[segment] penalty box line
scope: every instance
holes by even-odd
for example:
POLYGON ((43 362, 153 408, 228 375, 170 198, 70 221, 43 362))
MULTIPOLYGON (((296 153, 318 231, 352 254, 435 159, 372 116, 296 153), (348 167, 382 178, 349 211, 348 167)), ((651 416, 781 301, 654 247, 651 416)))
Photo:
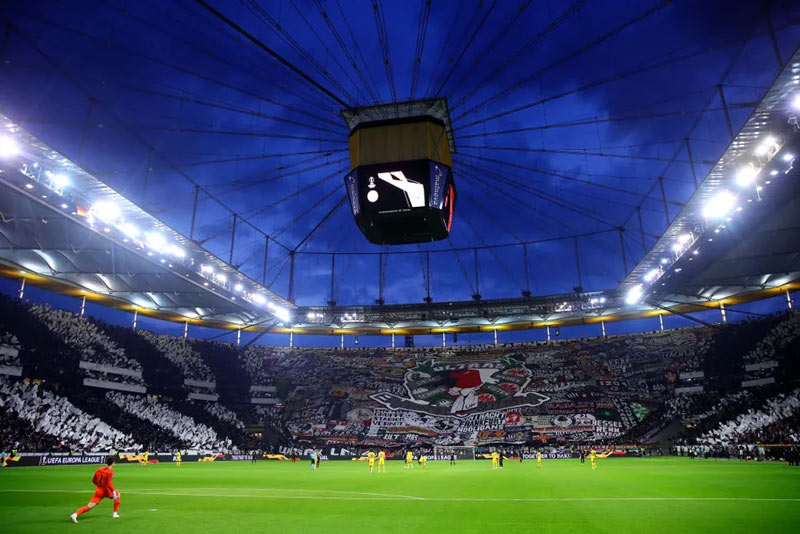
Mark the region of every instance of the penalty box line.
MULTIPOLYGON (((146 491, 120 491, 121 495, 218 498, 234 498, 324 500, 361 501, 392 501, 396 502, 398 498, 418 502, 488 502, 492 503, 509 502, 553 503, 564 502, 800 502, 800 498, 718 497, 577 497, 555 498, 476 498, 402 496, 387 494, 350 492, 353 496, 347 495, 326 496, 316 495, 272 495, 213 493, 201 493, 146 491)), ((0 489, 0 493, 55 493, 88 494, 86 490, 32 489, 0 489)), ((270 490, 266 491, 317 492, 334 492, 338 490, 270 490)), ((217 488, 222 491, 227 488, 217 488)))

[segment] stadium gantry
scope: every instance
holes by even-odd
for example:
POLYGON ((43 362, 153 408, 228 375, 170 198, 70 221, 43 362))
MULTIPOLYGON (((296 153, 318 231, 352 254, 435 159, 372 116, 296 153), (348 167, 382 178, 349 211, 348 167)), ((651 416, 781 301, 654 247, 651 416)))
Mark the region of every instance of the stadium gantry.
POLYGON ((548 74, 591 61, 592 53, 628 31, 646 31, 668 2, 615 21, 599 15, 609 26, 570 52, 527 69, 515 68, 541 41, 557 36, 585 6, 572 6, 533 35, 515 36, 518 19, 492 4, 480 7, 459 31, 456 18, 444 42, 425 46, 431 3, 420 6, 416 50, 407 58, 391 54, 383 4, 372 10, 381 53, 373 58, 358 46, 349 9, 327 12, 320 2, 313 24, 296 4, 289 18, 310 41, 301 43, 271 12, 252 2, 229 14, 200 1, 175 8, 193 17, 181 31, 166 24, 180 14, 150 6, 93 14, 95 20, 120 18, 121 26, 166 39, 187 61, 161 57, 142 37, 113 31, 109 37, 26 7, 6 8, 1 53, 6 90, 2 100, 0 275, 29 284, 164 319, 225 329, 310 334, 384 334, 414 334, 506 331, 594 323, 622 320, 720 308, 730 305, 796 290, 800 276, 800 200, 797 176, 800 51, 783 61, 775 32, 792 30, 797 22, 758 24, 741 35, 711 36, 673 48, 653 44, 652 57, 630 57, 617 68, 573 88, 522 94, 521 88, 548 74), (391 247, 366 243, 346 211, 347 135, 356 120, 399 117, 439 101, 450 107, 446 130, 461 200, 448 241, 391 247), (638 93, 664 73, 697 61, 712 73, 684 86, 676 83, 609 107, 605 116, 574 115, 596 88, 613 85, 621 95, 638 93), (764 55, 782 68, 765 68, 751 87, 732 80, 749 53, 764 55), (66 64, 53 56, 53 35, 87 51, 86 61, 66 64), (504 36, 518 41, 504 59, 486 60, 479 47, 494 48, 504 36), (58 91, 29 111, 25 104, 35 86, 43 91, 52 78, 58 91), (650 132, 637 145, 626 142, 626 126, 644 121, 650 132), (405 59, 413 66, 409 81, 396 72, 405 59), (493 32, 481 31, 486 17, 496 17, 493 32), (322 45, 328 65, 309 51, 322 45), (424 51, 439 57, 432 66, 422 62, 424 51), (396 86, 411 82, 406 98, 396 86), (95 50, 97 41, 107 41, 108 50, 95 50), (264 75, 263 64, 281 76, 264 75))

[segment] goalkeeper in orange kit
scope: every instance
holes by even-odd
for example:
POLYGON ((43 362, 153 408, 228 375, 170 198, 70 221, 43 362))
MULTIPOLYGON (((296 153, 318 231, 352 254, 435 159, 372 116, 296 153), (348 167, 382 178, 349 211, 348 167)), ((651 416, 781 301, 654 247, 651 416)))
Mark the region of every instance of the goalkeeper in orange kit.
POLYGON ((106 463, 107 465, 96 470, 92 480, 93 483, 96 487, 94 494, 87 505, 79 509, 74 513, 70 517, 73 523, 77 523, 78 516, 88 511, 101 502, 105 498, 113 499, 113 511, 112 518, 119 518, 120 495, 113 485, 113 466, 115 463, 115 456, 108 456, 106 463))

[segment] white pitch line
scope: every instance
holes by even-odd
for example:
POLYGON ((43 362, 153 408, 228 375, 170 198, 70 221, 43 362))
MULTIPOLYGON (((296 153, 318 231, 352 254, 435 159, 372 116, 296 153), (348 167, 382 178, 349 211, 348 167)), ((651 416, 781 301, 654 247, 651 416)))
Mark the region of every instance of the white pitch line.
MULTIPOLYGON (((713 502, 800 502, 800 498, 762 498, 740 497, 578 497, 556 498, 469 498, 447 497, 412 497, 406 496, 406 498, 425 502, 561 502, 713 502)), ((228 493, 203 493, 163 492, 159 491, 145 492, 135 491, 120 491, 124 495, 193 497, 279 499, 366 501, 396 501, 396 497, 385 494, 361 494, 364 495, 374 495, 382 497, 365 497, 298 495, 236 495, 228 493)), ((87 490, 5 489, 0 489, 0 493, 64 493, 87 494, 87 490)))
MULTIPOLYGON (((319 489, 291 488, 244 488, 238 487, 232 488, 210 487, 194 487, 191 489, 217 491, 221 490, 256 491, 296 492, 321 493, 330 493, 352 495, 360 495, 415 500, 424 500, 424 497, 393 494, 349 491, 343 490, 319 489)), ((148 489, 141 489, 138 491, 151 491, 148 489)), ((153 491, 160 491, 160 489, 153 489, 153 491)))

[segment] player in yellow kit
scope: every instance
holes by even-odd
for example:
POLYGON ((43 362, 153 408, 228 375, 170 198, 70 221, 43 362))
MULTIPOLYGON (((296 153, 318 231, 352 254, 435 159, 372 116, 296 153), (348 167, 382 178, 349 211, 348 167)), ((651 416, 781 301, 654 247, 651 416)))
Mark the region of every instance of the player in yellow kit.
POLYGON ((424 469, 426 468, 427 456, 421 456, 420 461, 422 469, 424 469))
POLYGON ((378 472, 381 473, 381 472, 385 473, 385 457, 386 459, 385 451, 381 450, 378 454, 378 472))
POLYGON ((410 469, 408 468, 413 469, 413 455, 412 451, 408 450, 406 454, 406 464, 403 468, 410 469))
POLYGON ((491 454, 492 464, 492 469, 498 469, 499 467, 499 455, 497 451, 493 451, 491 454))
POLYGON ((149 451, 145 451, 142 459, 141 464, 143 467, 146 467, 149 462, 149 451))
POLYGON ((537 450, 536 456, 537 460, 537 468, 541 469, 542 465, 542 456, 541 451, 537 450))
POLYGON ((596 458, 597 456, 596 452, 593 448, 590 452, 591 469, 594 470, 597 468, 596 462, 596 458))
POLYGON ((367 456, 370 475, 373 473, 376 455, 374 451, 369 451, 367 456))
POLYGON ((177 451, 176 456, 176 461, 177 467, 180 467, 181 465, 181 457, 182 459, 181 451, 177 451))

